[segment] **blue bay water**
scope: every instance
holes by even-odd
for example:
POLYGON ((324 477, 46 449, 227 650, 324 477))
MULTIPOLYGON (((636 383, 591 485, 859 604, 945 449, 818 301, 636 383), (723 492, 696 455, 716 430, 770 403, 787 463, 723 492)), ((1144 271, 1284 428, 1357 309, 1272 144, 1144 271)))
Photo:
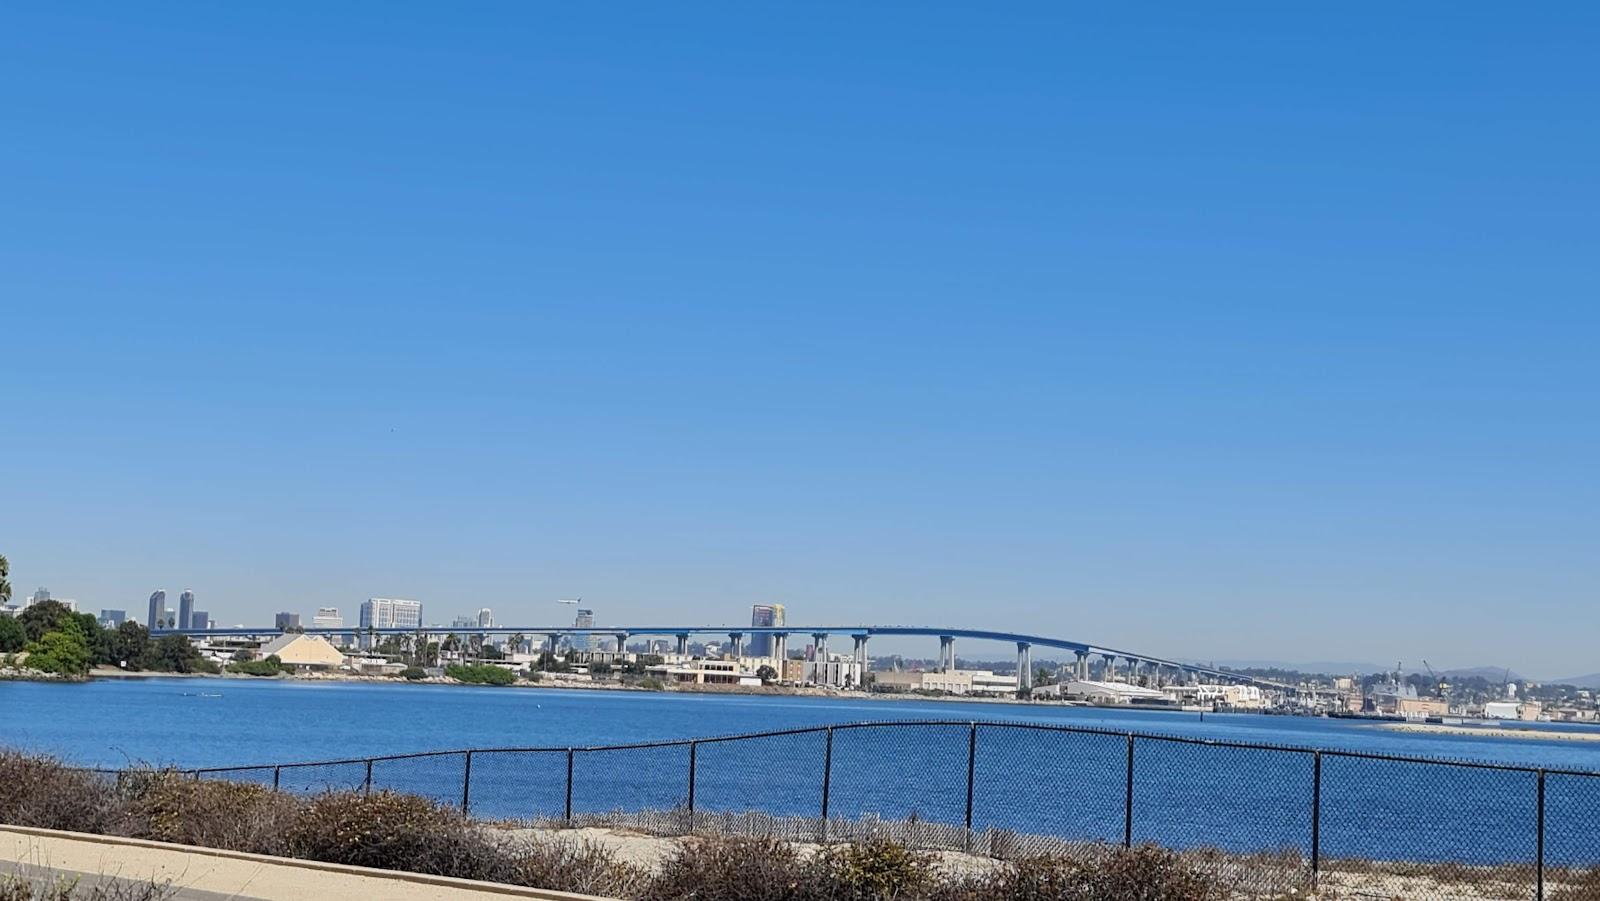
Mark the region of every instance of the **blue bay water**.
MULTIPOLYGON (((137 679, 80 684, 0 683, 0 745, 49 753, 86 766, 121 766, 131 762, 188 767, 245 766, 476 748, 578 748, 864 722, 947 720, 1078 726, 1195 738, 1600 771, 1600 743, 1401 733, 1360 721, 934 701, 221 679, 137 679)), ((1534 851, 1534 774, 1327 757, 1323 758, 1323 855, 1497 863, 1529 861, 1534 851)), ((1241 851, 1294 849, 1309 854, 1312 756, 1155 741, 1137 744, 1134 838, 1178 846, 1210 844, 1241 851)), ((973 825, 1074 838, 1121 841, 1124 826, 1127 742, 1118 737, 999 726, 977 732, 973 825)), ((916 817, 956 825, 965 818, 969 728, 961 725, 838 730, 833 741, 830 794, 833 816, 916 817)), ((826 736, 815 733, 700 745, 695 765, 697 810, 814 816, 819 807, 826 736)), ((687 795, 688 750, 683 746, 575 754, 573 808, 578 813, 679 808, 687 795)), ((470 802, 479 814, 510 817, 559 816, 565 806, 567 754, 556 752, 474 756, 470 802)), ((1549 853, 1553 862, 1600 862, 1589 825, 1600 812, 1600 779, 1551 776, 1548 787, 1549 853)), ((378 763, 373 783, 459 803, 465 763, 461 755, 378 763)), ((359 786, 367 776, 364 764, 242 774, 300 790, 359 786)))

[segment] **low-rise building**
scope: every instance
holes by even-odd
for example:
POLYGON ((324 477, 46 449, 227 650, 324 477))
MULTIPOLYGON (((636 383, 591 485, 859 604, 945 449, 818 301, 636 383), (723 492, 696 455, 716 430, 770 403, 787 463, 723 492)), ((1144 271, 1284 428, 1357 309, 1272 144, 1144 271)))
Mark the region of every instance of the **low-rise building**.
POLYGON ((325 639, 319 636, 299 633, 287 633, 261 646, 257 653, 258 659, 263 659, 269 656, 277 656, 284 667, 302 671, 335 669, 345 664, 346 656, 325 639))
POLYGON ((664 681, 682 684, 698 684, 760 686, 762 682, 756 673, 743 670, 740 661, 696 658, 685 661, 665 663, 648 668, 648 672, 664 681))
POLYGON ((1011 695, 1017 692, 1017 680, 1014 675, 998 674, 985 670, 934 670, 930 671, 886 671, 873 674, 873 684, 885 690, 943 692, 960 695, 1011 695))

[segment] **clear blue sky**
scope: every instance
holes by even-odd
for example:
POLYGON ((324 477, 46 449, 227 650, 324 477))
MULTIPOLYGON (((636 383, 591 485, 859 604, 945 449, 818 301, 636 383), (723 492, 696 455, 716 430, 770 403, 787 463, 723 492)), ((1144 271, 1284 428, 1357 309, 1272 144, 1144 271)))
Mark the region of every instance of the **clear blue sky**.
POLYGON ((382 4, 12 3, 0 16, 0 335, 0 543, 21 594, 41 584, 90 606, 140 608, 151 588, 189 588, 225 624, 382 595, 420 597, 434 620, 489 604, 505 619, 555 621, 557 596, 585 595, 602 621, 686 619, 737 622, 757 600, 786 602, 793 620, 997 625, 1190 657, 1510 665, 1543 677, 1600 671, 1597 292, 1600 9, 1591 4, 1119 5, 1015 4, 382 4))

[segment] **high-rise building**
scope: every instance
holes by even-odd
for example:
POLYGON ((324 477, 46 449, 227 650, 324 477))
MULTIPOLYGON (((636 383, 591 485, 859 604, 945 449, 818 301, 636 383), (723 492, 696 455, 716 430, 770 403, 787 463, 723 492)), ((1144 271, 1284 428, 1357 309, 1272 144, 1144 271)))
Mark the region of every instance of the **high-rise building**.
POLYGON ((275 615, 275 628, 281 632, 286 632, 300 629, 300 617, 298 613, 286 612, 280 612, 275 615))
POLYGON ((492 610, 486 607, 480 609, 476 615, 476 623, 479 628, 491 628, 495 625, 492 610))
POLYGON ((48 588, 40 586, 33 594, 28 602, 25 606, 31 606, 45 601, 52 600, 52 596, 48 588))
MULTIPOLYGON (((773 628, 785 626, 785 607, 781 604, 758 604, 752 606, 751 626, 757 628, 773 628)), ((747 656, 758 657, 771 657, 775 646, 773 638, 770 634, 758 633, 750 636, 745 644, 747 656)))
POLYGON ((365 631, 371 629, 401 628, 412 629, 420 628, 422 622, 422 603, 415 600, 384 598, 370 598, 361 605, 359 627, 363 633, 362 638, 370 647, 373 637, 365 631))
POLYGON ((147 622, 147 628, 153 632, 167 627, 165 619, 166 611, 165 605, 166 595, 164 590, 158 589, 152 593, 149 599, 147 622))
POLYGON ((99 620, 102 625, 109 628, 114 628, 126 621, 126 613, 124 610, 102 609, 99 616, 99 620))
POLYGON ((207 611, 199 610, 192 610, 188 626, 190 629, 201 630, 205 630, 211 628, 211 621, 207 611))
POLYGON ((192 624, 195 596, 193 591, 187 589, 180 593, 179 606, 176 627, 184 629, 193 628, 192 624))
MULTIPOLYGON (((313 628, 322 629, 342 629, 344 625, 343 616, 339 609, 334 607, 319 607, 312 621, 313 628)), ((335 633, 327 637, 336 645, 344 645, 348 640, 348 633, 335 633)))
POLYGON ((592 609, 584 608, 576 608, 575 613, 574 628, 578 630, 571 635, 570 642, 571 649, 579 651, 590 651, 595 649, 596 640, 600 637, 592 634, 588 631, 594 627, 594 614, 592 609))

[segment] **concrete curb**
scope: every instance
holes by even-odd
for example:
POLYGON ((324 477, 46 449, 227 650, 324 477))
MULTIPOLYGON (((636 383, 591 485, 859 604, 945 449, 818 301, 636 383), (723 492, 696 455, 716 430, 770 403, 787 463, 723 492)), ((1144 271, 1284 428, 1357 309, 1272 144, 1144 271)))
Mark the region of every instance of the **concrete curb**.
POLYGON ((318 891, 322 901, 345 897, 385 898, 441 896, 439 889, 448 890, 451 899, 529 898, 544 901, 610 901, 595 896, 464 879, 312 861, 135 839, 0 824, 0 864, 46 866, 136 880, 172 880, 175 887, 277 901, 304 901, 307 881, 322 873, 342 886, 332 891, 318 891))

